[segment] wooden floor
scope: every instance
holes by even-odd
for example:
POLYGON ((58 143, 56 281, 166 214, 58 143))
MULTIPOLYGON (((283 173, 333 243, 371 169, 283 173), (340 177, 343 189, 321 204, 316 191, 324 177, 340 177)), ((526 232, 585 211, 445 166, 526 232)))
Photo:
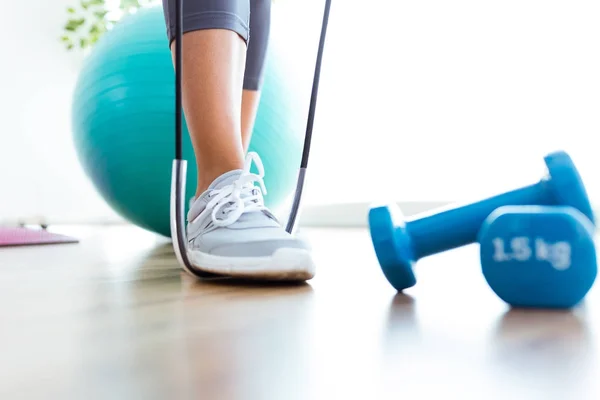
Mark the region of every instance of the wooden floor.
POLYGON ((404 295, 397 294, 382 276, 365 230, 304 230, 313 244, 318 266, 317 277, 307 284, 291 286, 251 286, 238 283, 199 282, 180 272, 169 242, 133 227, 83 229, 55 229, 81 238, 81 244, 0 249, 0 399, 112 399, 252 399, 269 400, 319 399, 423 399, 427 398, 486 399, 600 399, 600 296, 596 285, 584 305, 573 312, 511 311, 491 293, 480 273, 477 248, 472 246, 422 260, 417 269, 419 283, 404 295))

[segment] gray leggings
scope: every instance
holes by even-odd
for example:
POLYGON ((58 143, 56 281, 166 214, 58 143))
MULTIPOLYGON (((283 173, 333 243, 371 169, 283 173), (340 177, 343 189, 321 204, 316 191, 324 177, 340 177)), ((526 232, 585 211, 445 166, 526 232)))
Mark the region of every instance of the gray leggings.
MULTIPOLYGON (((204 29, 226 29, 236 32, 245 42, 247 46, 247 52, 243 88, 247 90, 259 90, 262 83, 264 64, 270 30, 271 0, 183 0, 183 33, 204 29)), ((175 28, 176 17, 175 0, 162 0, 169 42, 173 41, 176 35, 175 28)))

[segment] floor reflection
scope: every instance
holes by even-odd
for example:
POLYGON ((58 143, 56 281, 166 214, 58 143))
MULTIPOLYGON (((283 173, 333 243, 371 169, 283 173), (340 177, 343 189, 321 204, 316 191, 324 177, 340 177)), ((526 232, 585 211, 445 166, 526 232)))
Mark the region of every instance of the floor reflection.
POLYGON ((314 362, 309 348, 314 323, 313 290, 309 284, 266 284, 238 280, 202 281, 184 278, 184 300, 178 310, 178 324, 186 334, 174 345, 171 364, 181 372, 171 376, 175 380, 184 380, 188 391, 189 398, 260 399, 301 399, 310 398, 307 391, 312 389, 314 362), (211 292, 216 295, 211 299, 211 292))
MULTIPOLYGON (((110 372, 110 377, 117 383, 110 393, 124 399, 134 387, 147 387, 149 398, 292 399, 308 398, 305 391, 310 387, 308 381, 312 379, 310 354, 305 350, 312 323, 313 288, 307 283, 267 283, 234 279, 202 280, 189 275, 180 268, 174 256, 172 246, 168 243, 157 246, 128 265, 126 277, 114 285, 111 296, 122 308, 111 310, 109 323, 105 324, 104 333, 94 347, 81 352, 83 359, 94 359, 100 368, 110 372), (298 392, 289 393, 290 387, 296 387, 298 392), (153 382, 149 377, 161 377, 153 382)), ((100 384, 87 379, 85 383, 91 385, 100 384)), ((106 293, 97 293, 104 298, 106 293)))
POLYGON ((384 360, 395 363, 414 351, 414 346, 415 342, 420 340, 420 336, 418 320, 415 308, 415 299, 408 295, 402 293, 398 293, 392 297, 389 304, 382 334, 383 337, 381 346, 384 356, 384 360))
POLYGON ((584 390, 589 374, 593 369, 593 337, 583 310, 552 310, 518 309, 514 308, 507 311, 499 319, 492 338, 491 347, 493 368, 507 379, 507 383, 551 390, 555 398, 578 398, 574 393, 578 390, 584 390))
POLYGON ((395 334, 399 331, 404 331, 407 329, 414 331, 417 326, 417 321, 415 313, 415 300, 412 296, 402 293, 398 293, 393 296, 388 309, 387 331, 395 334))

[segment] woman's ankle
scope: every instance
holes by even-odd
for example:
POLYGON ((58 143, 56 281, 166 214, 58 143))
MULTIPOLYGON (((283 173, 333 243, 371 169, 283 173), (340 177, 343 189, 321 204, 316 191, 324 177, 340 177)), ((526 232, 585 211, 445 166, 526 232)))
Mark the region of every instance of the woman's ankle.
POLYGON ((243 160, 232 160, 228 162, 222 162, 217 165, 213 164, 209 166, 201 167, 203 166, 198 166, 197 186, 196 194, 196 198, 206 191, 211 184, 219 177, 224 174, 230 171, 243 168, 243 160))

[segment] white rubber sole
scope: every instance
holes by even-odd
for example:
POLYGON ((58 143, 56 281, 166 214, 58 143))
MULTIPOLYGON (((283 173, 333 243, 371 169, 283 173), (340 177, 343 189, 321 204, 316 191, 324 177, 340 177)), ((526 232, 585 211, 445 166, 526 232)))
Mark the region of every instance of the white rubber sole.
POLYGON ((304 281, 314 278, 316 268, 310 252, 304 249, 287 248, 283 248, 276 251, 273 255, 264 257, 231 257, 217 256, 192 250, 188 252, 189 259, 195 269, 231 277, 247 279, 256 279, 274 281, 304 281))

